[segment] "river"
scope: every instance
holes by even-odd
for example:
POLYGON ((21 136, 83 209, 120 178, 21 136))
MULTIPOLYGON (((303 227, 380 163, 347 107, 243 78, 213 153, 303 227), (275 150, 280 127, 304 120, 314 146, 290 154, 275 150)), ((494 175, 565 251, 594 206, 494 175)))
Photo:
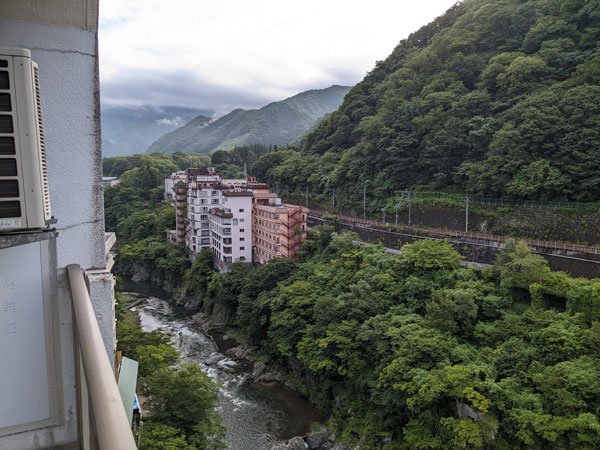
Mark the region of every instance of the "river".
POLYGON ((217 408, 226 429, 225 439, 229 448, 235 450, 261 450, 278 441, 306 434, 313 423, 323 423, 324 418, 306 401, 278 383, 266 383, 254 382, 251 377, 251 366, 234 360, 223 354, 229 343, 219 340, 220 349, 197 327, 187 311, 182 308, 173 307, 165 292, 145 283, 136 283, 128 281, 123 287, 124 291, 134 292, 149 299, 131 310, 138 311, 142 330, 148 332, 159 328, 171 336, 174 344, 181 354, 183 363, 197 365, 219 384, 219 400, 217 408))

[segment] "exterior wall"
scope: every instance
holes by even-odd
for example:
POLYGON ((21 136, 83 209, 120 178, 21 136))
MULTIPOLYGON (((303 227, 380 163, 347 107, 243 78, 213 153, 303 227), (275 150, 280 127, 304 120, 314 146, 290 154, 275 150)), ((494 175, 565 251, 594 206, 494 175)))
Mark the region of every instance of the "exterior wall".
POLYGON ((179 181, 175 188, 175 195, 176 217, 176 228, 175 233, 176 237, 175 242, 179 244, 185 242, 186 236, 186 218, 184 212, 185 207, 187 203, 187 186, 184 182, 179 181))
POLYGON ((232 261, 235 262, 241 261, 252 262, 252 197, 225 197, 224 208, 230 209, 233 215, 231 243, 232 251, 232 261))
POLYGON ((193 260, 202 249, 211 248, 210 232, 209 225, 210 208, 220 208, 223 201, 222 190, 213 188, 211 185, 206 185, 192 181, 188 187, 187 196, 187 206, 188 204, 187 218, 186 239, 185 244, 189 254, 193 260))
POLYGON ((180 181, 187 182, 187 176, 185 171, 179 171, 164 179, 165 191, 165 195, 164 193, 165 198, 173 202, 175 201, 175 185, 180 181))
POLYGON ((87 273, 91 300, 97 315, 109 359, 112 363, 114 347, 113 278, 106 268, 100 136, 100 113, 98 79, 97 0, 6 0, 0 3, 0 41, 3 46, 30 48, 33 59, 39 66, 44 127, 47 151, 49 184, 51 196, 52 213, 58 220, 56 227, 59 233, 46 262, 55 278, 51 292, 55 338, 53 352, 56 356, 57 377, 51 388, 56 394, 57 402, 54 406, 55 421, 52 425, 0 437, 0 448, 25 449, 53 447, 77 447, 77 415, 70 289, 66 269, 68 264, 79 264, 87 273))
POLYGON ((290 205, 275 206, 255 204, 253 208, 253 244, 255 248, 254 255, 255 262, 266 263, 271 259, 279 257, 295 259, 297 251, 300 247, 300 240, 306 236, 306 208, 300 206, 290 205), (296 232, 298 228, 300 235, 296 232))
POLYGON ((239 194, 225 192, 223 196, 223 208, 213 208, 209 216, 211 236, 211 245, 215 266, 221 271, 227 271, 230 265, 236 262, 244 262, 250 264, 252 260, 252 224, 251 219, 252 197, 250 193, 244 196, 232 196, 227 194, 239 194))

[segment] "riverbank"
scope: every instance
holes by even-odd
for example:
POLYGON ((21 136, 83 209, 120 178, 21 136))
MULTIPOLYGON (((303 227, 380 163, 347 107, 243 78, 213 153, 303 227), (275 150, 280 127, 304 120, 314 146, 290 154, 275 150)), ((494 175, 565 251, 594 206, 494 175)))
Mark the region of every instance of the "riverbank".
POLYGON ((222 323, 207 315, 199 311, 189 319, 206 335, 210 338, 218 349, 223 353, 234 360, 249 367, 249 371, 254 382, 261 383, 277 383, 292 391, 297 395, 303 396, 299 389, 291 374, 286 374, 282 372, 281 368, 276 368, 269 366, 257 356, 255 347, 245 345, 236 338, 234 330, 226 329, 222 323))
POLYGON ((151 296, 131 309, 139 314, 141 330, 147 331, 160 330, 170 337, 174 346, 181 354, 181 363, 197 365, 219 384, 219 398, 217 409, 226 428, 226 441, 229 448, 243 450, 263 450, 275 445, 280 445, 297 436, 308 436, 310 430, 323 426, 325 418, 302 398, 293 392, 290 388, 274 380, 277 376, 267 372, 258 376, 254 371, 256 362, 251 358, 252 349, 241 347, 228 335, 214 326, 201 314, 190 315, 189 311, 177 307, 170 301, 151 296))

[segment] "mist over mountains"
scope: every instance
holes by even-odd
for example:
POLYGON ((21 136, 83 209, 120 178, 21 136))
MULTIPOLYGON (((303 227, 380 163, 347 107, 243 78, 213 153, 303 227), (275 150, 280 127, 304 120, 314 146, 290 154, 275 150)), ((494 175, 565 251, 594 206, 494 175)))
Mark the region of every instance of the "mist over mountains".
POLYGON ((306 91, 281 101, 271 103, 259 109, 251 110, 236 109, 206 125, 205 118, 196 118, 184 126, 164 135, 147 149, 148 153, 162 152, 167 153, 181 152, 190 153, 207 153, 217 150, 230 150, 236 146, 248 144, 281 145, 291 144, 315 127, 320 121, 339 107, 350 87, 335 85, 325 89, 318 89, 306 91))
POLYGON ((102 118, 102 145, 104 157, 129 155, 144 152, 149 145, 161 136, 184 125, 192 119, 202 115, 207 122, 212 115, 214 111, 182 107, 141 105, 142 106, 103 106, 101 110, 102 118))

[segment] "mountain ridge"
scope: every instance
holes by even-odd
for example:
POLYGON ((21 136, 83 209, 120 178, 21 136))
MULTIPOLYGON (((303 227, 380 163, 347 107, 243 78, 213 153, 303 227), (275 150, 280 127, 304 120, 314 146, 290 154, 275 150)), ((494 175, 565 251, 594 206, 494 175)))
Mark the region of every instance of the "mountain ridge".
POLYGON ((399 189, 416 188, 472 193, 489 197, 534 200, 597 201, 600 197, 600 79, 600 3, 575 0, 563 3, 544 0, 466 0, 449 9, 446 13, 400 42, 387 59, 378 62, 372 71, 346 95, 342 105, 302 140, 299 150, 282 154, 276 169, 261 163, 270 183, 295 191, 305 190, 308 179, 310 191, 326 196, 333 187, 355 203, 361 200, 364 184, 370 185, 369 194, 378 199, 393 196, 399 189))
POLYGON ((334 85, 324 89, 314 89, 302 92, 286 99, 270 103, 258 109, 246 110, 238 108, 200 128, 193 126, 194 119, 186 125, 162 136, 147 148, 146 153, 172 153, 178 151, 189 153, 207 153, 218 150, 229 150, 237 146, 248 144, 279 145, 291 144, 313 128, 322 118, 337 108, 351 87, 334 85))
POLYGON ((198 116, 203 116, 205 121, 209 121, 213 111, 203 109, 169 106, 142 105, 138 106, 113 106, 102 106, 101 110, 102 124, 102 144, 104 157, 123 156, 144 152, 149 145, 161 136, 187 123, 198 116))

